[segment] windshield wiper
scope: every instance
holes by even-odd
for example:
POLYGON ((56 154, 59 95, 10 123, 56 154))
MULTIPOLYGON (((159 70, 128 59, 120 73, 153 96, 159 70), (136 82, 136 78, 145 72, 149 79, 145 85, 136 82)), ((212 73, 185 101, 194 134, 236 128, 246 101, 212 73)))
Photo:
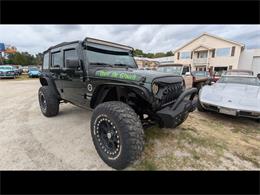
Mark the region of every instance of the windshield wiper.
POLYGON ((95 65, 108 66, 113 67, 113 65, 106 63, 95 62, 91 62, 90 65, 95 65))

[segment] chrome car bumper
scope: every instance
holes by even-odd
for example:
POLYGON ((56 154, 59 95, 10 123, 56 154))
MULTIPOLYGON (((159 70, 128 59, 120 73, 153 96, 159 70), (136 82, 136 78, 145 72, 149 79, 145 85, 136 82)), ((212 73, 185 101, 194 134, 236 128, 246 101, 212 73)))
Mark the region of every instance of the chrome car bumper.
POLYGON ((217 112, 223 114, 239 117, 244 117, 256 119, 260 119, 260 112, 250 111, 241 109, 229 108, 216 105, 200 102, 202 107, 206 110, 217 112))

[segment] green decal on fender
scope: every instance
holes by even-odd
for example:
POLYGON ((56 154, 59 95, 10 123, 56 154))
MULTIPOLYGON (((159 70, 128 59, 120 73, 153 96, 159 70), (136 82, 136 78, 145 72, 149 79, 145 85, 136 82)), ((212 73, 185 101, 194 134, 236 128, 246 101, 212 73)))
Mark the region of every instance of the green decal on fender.
POLYGON ((132 81, 138 80, 138 79, 137 75, 133 73, 118 72, 108 71, 100 70, 96 72, 95 75, 100 77, 104 77, 117 78, 127 80, 134 80, 132 81))

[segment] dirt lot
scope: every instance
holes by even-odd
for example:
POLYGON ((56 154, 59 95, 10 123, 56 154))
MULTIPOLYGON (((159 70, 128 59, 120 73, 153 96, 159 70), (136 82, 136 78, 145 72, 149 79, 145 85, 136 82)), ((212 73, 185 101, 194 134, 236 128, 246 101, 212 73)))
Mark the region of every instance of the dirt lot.
MULTIPOLYGON (((111 170, 100 159, 97 154, 92 143, 89 127, 91 112, 83 110, 69 104, 62 104, 60 108, 60 113, 57 117, 47 118, 42 115, 38 106, 37 91, 40 85, 37 79, 31 80, 0 80, 0 170, 54 170, 111 170)), ((159 169, 165 170, 198 169, 206 170, 225 169, 230 169, 234 170, 241 169, 260 169, 260 124, 248 119, 239 119, 212 113, 200 113, 195 111, 181 126, 175 129, 159 129, 155 127, 146 130, 146 147, 142 159, 128 169, 154 170, 159 169)))

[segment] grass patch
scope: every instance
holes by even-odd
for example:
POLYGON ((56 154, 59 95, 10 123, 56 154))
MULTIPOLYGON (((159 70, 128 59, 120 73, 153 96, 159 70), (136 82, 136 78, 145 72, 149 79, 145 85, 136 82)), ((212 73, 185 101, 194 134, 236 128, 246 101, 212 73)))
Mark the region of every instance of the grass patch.
POLYGON ((135 168, 138 170, 158 170, 158 168, 154 162, 150 160, 145 160, 143 161, 139 164, 134 167, 135 168))
POLYGON ((253 164, 255 165, 253 166, 257 166, 255 167, 260 168, 260 164, 258 160, 253 157, 246 156, 245 154, 237 153, 234 154, 240 158, 240 159, 251 162, 253 164))
POLYGON ((197 135, 196 136, 192 135, 192 133, 188 131, 180 131, 178 135, 179 141, 184 140, 188 140, 186 141, 190 144, 194 144, 198 146, 205 147, 209 147, 213 149, 218 150, 226 149, 226 148, 224 144, 225 143, 221 143, 214 138, 210 137, 204 138, 197 135))
POLYGON ((145 129, 145 135, 146 141, 150 140, 151 139, 158 139, 166 137, 169 135, 169 132, 164 131, 166 130, 161 129, 157 126, 155 126, 145 129))
POLYGON ((28 74, 23 74, 18 76, 14 79, 10 78, 5 78, 0 80, 5 81, 15 81, 30 80, 35 80, 40 78, 30 78, 29 79, 28 74))

